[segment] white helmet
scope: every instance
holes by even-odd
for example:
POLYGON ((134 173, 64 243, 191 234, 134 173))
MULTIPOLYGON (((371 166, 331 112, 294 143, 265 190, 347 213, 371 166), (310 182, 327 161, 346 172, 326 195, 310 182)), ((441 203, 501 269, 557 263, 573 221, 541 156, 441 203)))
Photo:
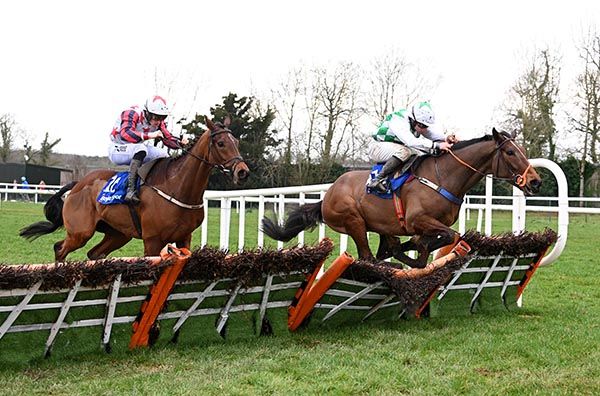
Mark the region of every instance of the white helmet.
POLYGON ((160 116, 165 116, 165 117, 169 114, 169 110, 165 99, 160 96, 156 95, 147 99, 145 103, 144 108, 147 112, 160 116))
POLYGON ((411 114, 408 116, 417 122, 425 125, 430 126, 435 123, 435 116, 431 107, 430 103, 426 101, 422 101, 413 105, 411 114))

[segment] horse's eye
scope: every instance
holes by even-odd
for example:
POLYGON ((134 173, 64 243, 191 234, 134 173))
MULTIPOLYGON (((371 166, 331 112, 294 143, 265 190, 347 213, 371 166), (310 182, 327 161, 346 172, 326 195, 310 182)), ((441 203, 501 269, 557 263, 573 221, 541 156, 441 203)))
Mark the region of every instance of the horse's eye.
POLYGON ((217 144, 217 146, 221 148, 225 146, 224 143, 225 142, 219 141, 217 144))
POLYGON ((508 149, 510 150, 507 150, 507 154, 510 156, 514 155, 514 151, 512 149, 508 149))

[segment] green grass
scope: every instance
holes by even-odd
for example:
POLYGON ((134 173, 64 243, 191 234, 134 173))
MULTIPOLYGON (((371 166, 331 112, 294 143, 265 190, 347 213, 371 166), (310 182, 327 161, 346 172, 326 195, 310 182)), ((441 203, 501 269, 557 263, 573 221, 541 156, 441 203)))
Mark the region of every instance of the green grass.
MULTIPOLYGON (((178 344, 168 343, 171 321, 164 323, 159 343, 151 349, 130 352, 126 348, 131 331, 130 325, 119 325, 114 328, 113 353, 105 354, 100 347, 100 328, 66 330, 59 334, 50 359, 41 358, 48 331, 6 335, 0 342, 0 387, 2 395, 27 394, 357 394, 600 394, 600 349, 597 345, 600 334, 600 277, 598 271, 600 216, 572 216, 566 249, 558 263, 538 271, 525 292, 523 308, 508 311, 487 299, 472 316, 467 308, 446 311, 440 306, 440 314, 425 320, 381 320, 363 323, 323 324, 314 323, 302 332, 290 333, 285 328, 285 310, 269 312, 276 336, 260 338, 252 334, 251 313, 232 316, 227 340, 222 340, 214 330, 214 318, 194 318, 184 327, 178 344)), ((2 203, 0 210, 1 261, 11 263, 52 262, 52 243, 62 238, 60 231, 29 244, 16 236, 19 228, 42 219, 42 205, 2 203)), ((527 229, 538 230, 548 225, 555 229, 556 219, 551 215, 535 215, 528 218, 527 229)), ((218 212, 211 209, 209 227, 212 234, 209 244, 218 245, 218 212)), ((135 240, 114 255, 135 256, 142 252, 141 244, 135 240)), ((510 216, 495 215, 495 232, 510 229, 510 216)), ((248 243, 256 240, 256 211, 247 220, 248 243)), ((69 257, 82 260, 85 256, 83 249, 69 257)), ((237 246, 237 231, 232 232, 232 247, 237 246)), ((201 239, 196 232, 192 245, 197 245, 201 239)), ((317 240, 314 233, 306 242, 317 240)), ((474 227, 475 218, 468 226, 474 227)))

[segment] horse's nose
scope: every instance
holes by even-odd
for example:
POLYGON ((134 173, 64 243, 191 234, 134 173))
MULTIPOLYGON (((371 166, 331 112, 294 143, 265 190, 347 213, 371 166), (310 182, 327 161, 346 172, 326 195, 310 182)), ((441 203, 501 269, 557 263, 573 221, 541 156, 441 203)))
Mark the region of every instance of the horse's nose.
POLYGON ((530 186, 533 193, 538 193, 540 189, 542 182, 540 179, 534 179, 530 182, 530 186))
POLYGON ((249 175, 249 172, 245 169, 240 169, 237 173, 237 178, 240 183, 245 182, 249 175))

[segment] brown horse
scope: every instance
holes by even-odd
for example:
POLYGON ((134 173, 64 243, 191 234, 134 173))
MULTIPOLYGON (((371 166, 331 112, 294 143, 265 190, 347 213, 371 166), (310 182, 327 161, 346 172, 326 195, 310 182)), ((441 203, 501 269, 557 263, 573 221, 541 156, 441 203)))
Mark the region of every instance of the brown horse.
POLYGON ((404 207, 404 220, 399 220, 393 200, 385 200, 366 192, 365 185, 370 171, 351 171, 340 176, 328 190, 322 201, 301 206, 290 213, 284 225, 279 225, 268 219, 263 219, 263 231, 275 240, 288 241, 302 231, 323 222, 338 232, 347 234, 355 241, 360 259, 370 260, 374 258, 368 244, 367 230, 380 234, 380 243, 376 258, 381 260, 392 256, 412 267, 424 267, 431 251, 450 244, 459 236, 450 227, 458 218, 461 198, 486 174, 491 173, 497 179, 507 180, 521 189, 527 196, 539 191, 541 180, 536 171, 531 167, 522 147, 515 142, 514 137, 493 129, 493 134, 455 144, 450 152, 437 157, 426 157, 411 170, 416 178, 401 187, 399 194, 404 207), (457 203, 452 202, 434 189, 439 186, 460 199, 457 203), (409 258, 404 252, 415 249, 419 254, 416 259, 409 258), (411 235, 413 237, 401 244, 397 236, 411 235))
POLYGON ((68 184, 49 199, 44 208, 47 221, 35 223, 21 230, 20 235, 28 239, 33 239, 52 232, 64 225, 67 238, 54 244, 55 261, 63 261, 69 253, 85 245, 96 231, 104 233, 104 238, 86 254, 91 259, 104 258, 111 252, 123 246, 133 238, 143 238, 145 256, 157 255, 167 243, 175 243, 180 247, 190 247, 192 233, 204 220, 203 196, 211 170, 217 168, 226 174, 230 174, 237 185, 246 180, 249 174, 248 167, 240 155, 238 141, 228 128, 228 118, 223 125, 206 119, 209 130, 202 134, 191 148, 177 158, 163 158, 153 166, 140 191, 141 203, 133 208, 125 204, 103 205, 95 200, 106 183, 116 172, 112 170, 99 170, 88 173, 81 181, 68 184), (141 235, 130 210, 134 210, 139 220, 141 235), (63 202, 62 195, 70 189, 70 192, 63 202))

